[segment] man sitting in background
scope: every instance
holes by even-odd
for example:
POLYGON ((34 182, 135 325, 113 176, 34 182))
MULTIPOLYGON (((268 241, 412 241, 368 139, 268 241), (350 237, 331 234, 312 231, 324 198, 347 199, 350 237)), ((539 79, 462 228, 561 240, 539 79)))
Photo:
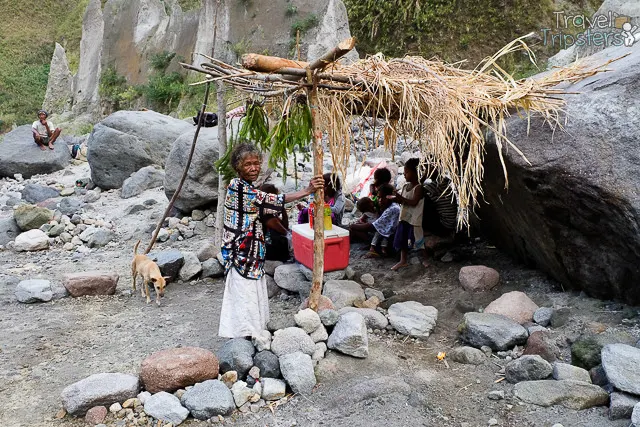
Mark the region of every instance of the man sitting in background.
POLYGON ((62 131, 53 125, 53 123, 47 121, 48 113, 44 110, 38 110, 38 116, 39 120, 35 121, 32 126, 32 131, 35 143, 44 151, 47 147, 52 150, 54 149, 54 143, 62 131))

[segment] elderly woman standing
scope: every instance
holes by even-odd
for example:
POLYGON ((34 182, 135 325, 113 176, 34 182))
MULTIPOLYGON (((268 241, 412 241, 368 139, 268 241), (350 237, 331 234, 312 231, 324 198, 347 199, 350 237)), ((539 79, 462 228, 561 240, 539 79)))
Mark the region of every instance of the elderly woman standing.
POLYGON ((262 221, 263 215, 286 215, 284 204, 304 197, 323 187, 324 181, 321 176, 314 177, 307 188, 293 193, 276 195, 260 191, 251 184, 257 179, 260 172, 262 156, 255 146, 243 142, 232 150, 230 163, 239 176, 231 181, 228 187, 224 207, 224 224, 222 248, 222 256, 225 262, 226 280, 219 326, 219 336, 228 338, 247 337, 264 330, 269 319, 269 310, 264 265, 266 251, 262 221))

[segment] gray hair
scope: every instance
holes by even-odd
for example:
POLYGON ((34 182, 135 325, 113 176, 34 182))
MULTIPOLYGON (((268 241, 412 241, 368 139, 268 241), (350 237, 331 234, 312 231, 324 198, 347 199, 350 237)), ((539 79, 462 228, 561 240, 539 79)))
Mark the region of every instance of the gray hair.
POLYGON ((262 161, 262 154, 253 144, 247 143, 240 143, 234 147, 231 153, 230 159, 230 163, 233 169, 238 172, 240 164, 244 158, 250 155, 253 156, 257 156, 262 161))

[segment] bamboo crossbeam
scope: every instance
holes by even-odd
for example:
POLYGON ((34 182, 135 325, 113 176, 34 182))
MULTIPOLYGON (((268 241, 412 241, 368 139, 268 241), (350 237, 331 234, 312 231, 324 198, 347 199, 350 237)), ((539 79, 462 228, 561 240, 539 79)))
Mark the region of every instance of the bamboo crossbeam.
POLYGON ((248 70, 267 73, 277 73, 280 68, 305 68, 310 64, 302 61, 296 61, 278 57, 264 55, 253 53, 242 55, 241 62, 243 67, 248 70))
POLYGON ((321 57, 317 59, 309 64, 309 68, 312 70, 316 70, 321 71, 329 65, 344 56, 351 51, 355 47, 356 41, 355 37, 351 37, 342 41, 335 47, 326 53, 321 57))

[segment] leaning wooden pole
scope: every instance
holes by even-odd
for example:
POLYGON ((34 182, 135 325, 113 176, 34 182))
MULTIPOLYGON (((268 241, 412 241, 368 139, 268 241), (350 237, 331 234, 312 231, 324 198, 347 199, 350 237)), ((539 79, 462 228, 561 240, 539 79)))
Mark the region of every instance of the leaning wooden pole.
MULTIPOLYGON (((324 265, 324 188, 315 191, 314 197, 314 241, 314 261, 312 277, 312 285, 309 300, 308 307, 315 311, 318 311, 318 305, 322 289, 324 265)), ((311 69, 307 67, 307 81, 313 85, 308 92, 308 96, 311 112, 313 131, 313 155, 314 159, 313 170, 313 176, 323 175, 323 161, 322 132, 317 114, 318 106, 317 81, 313 75, 311 69)))

